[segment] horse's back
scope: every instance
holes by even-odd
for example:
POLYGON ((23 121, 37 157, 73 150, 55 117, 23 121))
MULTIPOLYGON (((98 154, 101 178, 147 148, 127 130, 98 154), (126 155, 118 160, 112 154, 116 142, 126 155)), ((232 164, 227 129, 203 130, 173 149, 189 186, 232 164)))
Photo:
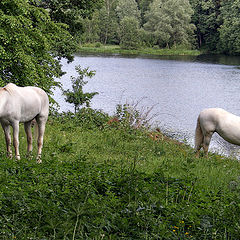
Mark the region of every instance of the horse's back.
POLYGON ((39 101, 40 105, 40 113, 44 115, 48 115, 49 111, 49 99, 46 93, 43 89, 37 87, 33 87, 29 86, 30 87, 25 87, 25 88, 30 90, 30 91, 34 92, 35 97, 37 97, 39 101))
POLYGON ((23 96, 22 100, 29 110, 29 111, 33 111, 33 110, 37 112, 37 115, 44 116, 47 118, 47 117, 49 113, 49 99, 45 91, 40 88, 36 87, 28 86, 27 87, 23 87, 20 89, 21 93, 23 96))
POLYGON ((47 118, 49 111, 49 100, 47 95, 45 91, 40 88, 36 87, 29 86, 25 87, 19 87, 14 84, 10 83, 4 87, 7 91, 9 93, 7 97, 8 99, 8 103, 6 108, 10 110, 11 114, 12 117, 21 121, 19 122, 25 122, 30 120, 34 118, 38 115, 40 115, 47 118))
POLYGON ((240 117, 235 115, 231 113, 226 111, 226 110, 219 108, 210 108, 208 109, 204 109, 199 115, 199 119, 200 117, 201 121, 211 121, 217 123, 224 123, 224 125, 229 124, 234 124, 240 123, 240 117))

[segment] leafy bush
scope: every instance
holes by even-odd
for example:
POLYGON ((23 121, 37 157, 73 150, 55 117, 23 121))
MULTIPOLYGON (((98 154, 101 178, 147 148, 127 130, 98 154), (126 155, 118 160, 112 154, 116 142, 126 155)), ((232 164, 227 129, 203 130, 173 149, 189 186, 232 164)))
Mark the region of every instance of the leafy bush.
POLYGON ((52 113, 52 117, 53 119, 61 124, 66 124, 67 122, 69 126, 80 126, 84 128, 85 129, 91 129, 96 128, 103 129, 106 125, 110 117, 105 113, 100 110, 96 110, 89 108, 81 108, 76 114, 71 112, 67 112, 57 113, 59 112, 52 113))
POLYGON ((101 47, 101 43, 99 42, 98 41, 95 45, 96 48, 100 48, 101 47))

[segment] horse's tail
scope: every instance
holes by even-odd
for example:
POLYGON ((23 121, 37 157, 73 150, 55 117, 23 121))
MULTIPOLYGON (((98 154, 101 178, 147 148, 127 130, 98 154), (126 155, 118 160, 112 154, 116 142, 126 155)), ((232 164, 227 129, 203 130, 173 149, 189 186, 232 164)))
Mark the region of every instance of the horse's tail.
POLYGON ((204 136, 203 135, 203 134, 200 123, 200 117, 198 117, 197 122, 197 124, 195 132, 195 151, 199 151, 202 146, 204 136))

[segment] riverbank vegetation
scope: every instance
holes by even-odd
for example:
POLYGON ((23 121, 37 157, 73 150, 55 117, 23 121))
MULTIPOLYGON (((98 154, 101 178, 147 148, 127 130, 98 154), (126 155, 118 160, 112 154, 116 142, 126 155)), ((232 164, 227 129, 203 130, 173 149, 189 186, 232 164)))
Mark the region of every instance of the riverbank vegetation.
MULTIPOLYGON (((0 190, 0 221, 1 225, 0 232, 1 239, 173 239, 239 239, 239 221, 240 217, 239 196, 240 183, 239 174, 240 166, 238 161, 213 154, 208 159, 202 158, 196 159, 192 148, 169 139, 164 136, 158 131, 150 132, 143 128, 132 128, 124 118, 120 121, 109 121, 110 117, 101 112, 89 109, 82 109, 79 113, 55 114, 50 117, 46 130, 44 147, 42 157, 43 163, 39 165, 32 159, 23 158, 19 161, 6 158, 3 150, 1 151, 0 176, 1 181, 0 190)), ((21 127, 20 136, 20 149, 24 154, 26 146, 24 131, 21 127)), ((2 133, 0 139, 0 149, 4 149, 4 141, 2 133)))
POLYGON ((79 52, 85 54, 104 54, 109 55, 107 54, 116 55, 128 55, 143 56, 147 55, 154 56, 185 56, 183 55, 190 56, 197 56, 201 54, 201 52, 200 51, 195 49, 196 50, 187 49, 184 47, 179 47, 181 46, 170 48, 172 49, 166 48, 160 49, 160 48, 156 46, 153 48, 149 48, 143 47, 145 48, 131 49, 123 49, 118 45, 104 45, 97 43, 95 44, 85 44, 80 46, 79 52))

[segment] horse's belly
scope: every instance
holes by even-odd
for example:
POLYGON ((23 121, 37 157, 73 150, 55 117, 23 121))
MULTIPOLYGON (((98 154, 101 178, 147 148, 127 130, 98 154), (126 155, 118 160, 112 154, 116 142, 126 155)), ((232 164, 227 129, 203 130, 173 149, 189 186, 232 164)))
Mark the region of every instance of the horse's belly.
POLYGON ((235 130, 234 132, 231 128, 230 130, 221 131, 217 131, 220 136, 224 139, 230 143, 237 145, 240 145, 240 131, 235 129, 233 130, 235 130))
POLYGON ((38 115, 40 111, 39 107, 35 106, 33 106, 29 108, 29 105, 26 109, 22 108, 21 111, 20 118, 20 122, 25 122, 30 121, 38 115))
POLYGON ((13 106, 10 116, 14 119, 19 121, 20 122, 26 122, 30 121, 36 117, 39 113, 41 108, 41 104, 37 96, 33 96, 30 100, 28 95, 24 98, 21 98, 21 97, 17 99, 19 101, 14 101, 13 104, 14 108, 13 106))

